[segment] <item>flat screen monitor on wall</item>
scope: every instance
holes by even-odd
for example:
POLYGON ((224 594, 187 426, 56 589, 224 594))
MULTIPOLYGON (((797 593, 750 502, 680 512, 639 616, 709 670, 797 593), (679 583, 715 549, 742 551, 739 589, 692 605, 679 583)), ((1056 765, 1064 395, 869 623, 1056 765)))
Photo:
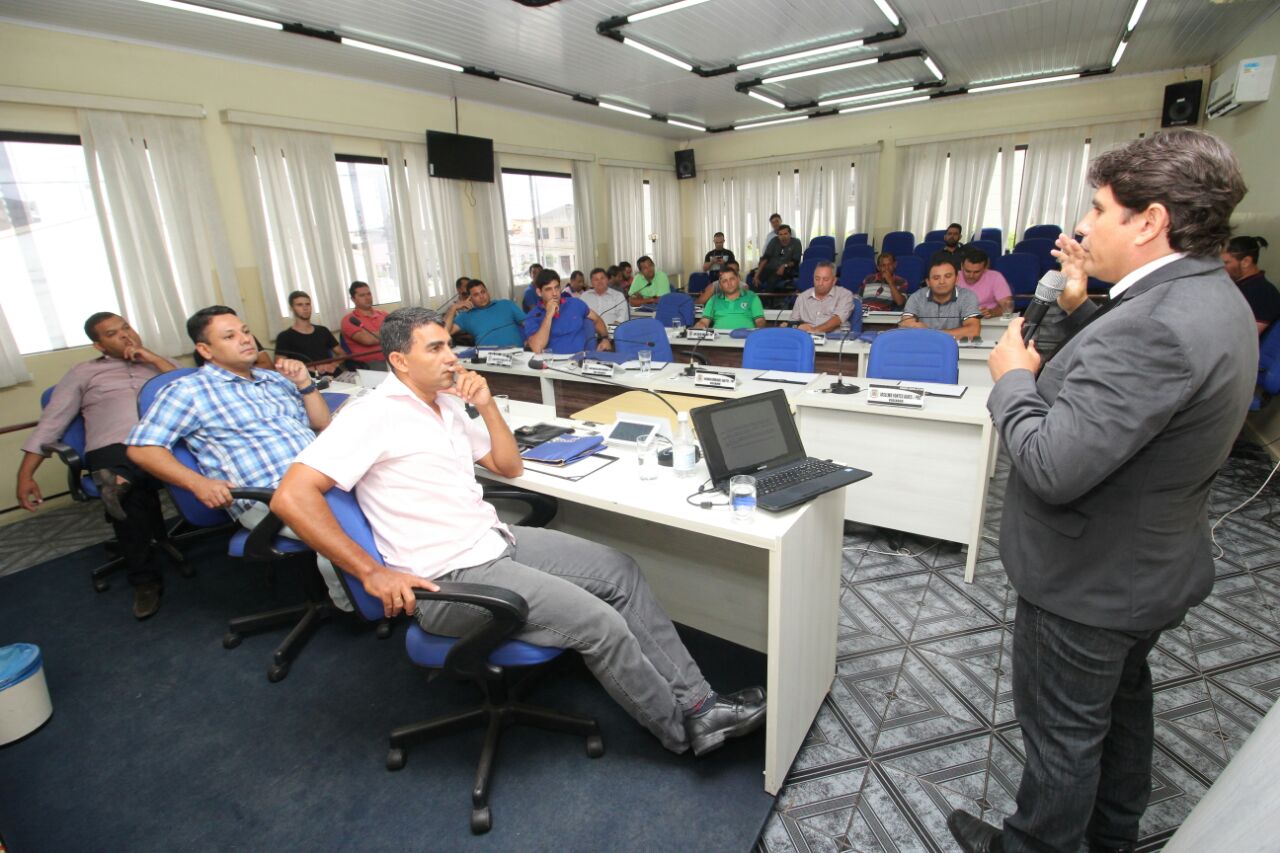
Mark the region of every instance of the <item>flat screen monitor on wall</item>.
POLYGON ((426 134, 429 172, 432 177, 493 183, 494 179, 493 143, 491 139, 428 130, 426 134))

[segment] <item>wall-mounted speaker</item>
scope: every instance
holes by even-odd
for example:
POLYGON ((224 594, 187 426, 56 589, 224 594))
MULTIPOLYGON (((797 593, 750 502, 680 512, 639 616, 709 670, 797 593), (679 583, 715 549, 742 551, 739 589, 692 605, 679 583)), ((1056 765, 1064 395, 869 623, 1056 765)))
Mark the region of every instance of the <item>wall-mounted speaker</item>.
POLYGON ((1198 124, 1200 119, 1202 81, 1193 80, 1181 83, 1171 84, 1165 88, 1161 122, 1161 128, 1185 126, 1198 124))
POLYGON ((675 150, 675 170, 677 179, 689 179, 696 177, 695 156, 693 149, 675 150))

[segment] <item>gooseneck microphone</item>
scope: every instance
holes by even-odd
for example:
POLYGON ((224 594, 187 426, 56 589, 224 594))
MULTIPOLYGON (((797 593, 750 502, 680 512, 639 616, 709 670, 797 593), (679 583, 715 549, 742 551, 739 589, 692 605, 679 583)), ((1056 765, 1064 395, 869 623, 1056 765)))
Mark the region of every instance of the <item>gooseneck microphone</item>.
MULTIPOLYGON (((588 378, 593 381, 609 384, 631 391, 641 391, 655 397, 671 410, 673 414, 678 416, 679 412, 670 402, 659 393, 647 388, 633 386, 618 382, 605 377, 592 375, 588 378)), ((537 369, 544 369, 565 374, 579 380, 583 379, 582 374, 554 366, 549 362, 543 362, 537 369)), ((571 360, 578 361, 580 356, 583 361, 590 356, 584 350, 573 355, 571 360)), ((531 358, 530 366, 533 367, 531 358)))
MULTIPOLYGON (((682 375, 689 376, 693 376, 696 371, 696 365, 700 365, 705 366, 709 364, 709 359, 705 356, 697 353, 697 349, 705 339, 705 336, 696 340, 694 345, 688 354, 689 362, 682 375)), ((712 327, 708 326, 705 331, 712 331, 712 327)))
POLYGON ((474 352, 470 360, 472 364, 478 364, 485 362, 481 359, 479 350, 481 342, 495 332, 501 331, 509 327, 523 328, 523 324, 515 321, 509 321, 484 331, 481 335, 476 337, 474 348, 474 352))
POLYGON ((837 372, 838 376, 837 381, 827 388, 828 393, 840 395, 847 395, 859 393, 861 389, 858 385, 846 384, 843 381, 842 362, 842 355, 844 343, 848 340, 848 332, 842 338, 838 349, 837 364, 837 372))
POLYGON ((1066 277, 1059 270, 1048 270, 1039 281, 1033 298, 1024 312, 1023 341, 1024 346, 1030 343, 1040 326, 1049 308, 1055 305, 1067 282, 1066 277))

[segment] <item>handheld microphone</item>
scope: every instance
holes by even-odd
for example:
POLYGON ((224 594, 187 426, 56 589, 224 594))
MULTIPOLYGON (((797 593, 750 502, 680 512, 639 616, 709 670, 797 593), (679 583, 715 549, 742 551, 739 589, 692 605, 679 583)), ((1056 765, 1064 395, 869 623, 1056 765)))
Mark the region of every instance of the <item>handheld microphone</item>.
POLYGON ((1038 330, 1049 308, 1056 304, 1059 296, 1064 290, 1067 280, 1061 272, 1056 270, 1048 270, 1039 281, 1033 298, 1024 312, 1023 343, 1028 345, 1038 330))

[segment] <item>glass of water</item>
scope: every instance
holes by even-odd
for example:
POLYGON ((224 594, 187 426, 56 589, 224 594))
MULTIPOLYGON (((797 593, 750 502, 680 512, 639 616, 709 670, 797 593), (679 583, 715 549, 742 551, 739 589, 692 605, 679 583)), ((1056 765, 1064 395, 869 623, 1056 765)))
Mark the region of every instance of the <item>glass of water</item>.
POLYGON ((682 331, 684 326, 682 318, 678 317, 674 317, 671 321, 670 327, 673 333, 678 337, 682 331))
POLYGON ((649 374, 651 369, 652 355, 652 351, 648 349, 642 349, 637 352, 637 357, 640 363, 641 373, 645 375, 649 374))
POLYGON ((657 430, 654 430, 636 440, 637 461, 640 480, 655 480, 658 475, 657 430))
POLYGON ((509 395, 501 394, 497 395, 494 395, 494 399, 501 414, 505 416, 510 414, 510 400, 509 395))
POLYGON ((730 479, 730 495, 733 517, 735 521, 749 521, 753 517, 757 502, 757 486, 755 477, 745 475, 737 475, 730 479))

